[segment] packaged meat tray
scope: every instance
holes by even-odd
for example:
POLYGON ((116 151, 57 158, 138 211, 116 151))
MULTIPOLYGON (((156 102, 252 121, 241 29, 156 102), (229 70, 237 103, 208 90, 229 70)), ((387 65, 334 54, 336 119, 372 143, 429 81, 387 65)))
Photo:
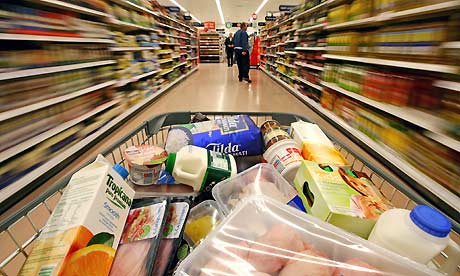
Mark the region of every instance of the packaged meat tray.
POLYGON ((298 195, 294 187, 290 185, 272 165, 268 164, 258 164, 240 173, 234 177, 225 180, 217 184, 212 191, 213 196, 216 200, 219 207, 224 215, 228 215, 240 202, 249 197, 255 195, 264 195, 283 203, 291 205, 305 211, 301 199, 298 195))
POLYGON ((282 276, 333 276, 364 275, 368 276, 395 275, 407 276, 414 275, 442 275, 434 270, 398 255, 293 208, 264 196, 253 196, 237 207, 180 265, 175 271, 175 275, 182 276, 195 276, 240 275, 263 276, 275 275, 282 276))

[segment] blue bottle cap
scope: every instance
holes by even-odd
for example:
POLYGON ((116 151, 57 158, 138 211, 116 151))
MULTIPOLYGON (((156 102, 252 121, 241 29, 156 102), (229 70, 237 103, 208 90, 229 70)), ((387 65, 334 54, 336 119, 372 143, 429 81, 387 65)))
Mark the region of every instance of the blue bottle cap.
POLYGON ((112 168, 124 179, 126 179, 127 178, 129 174, 127 170, 122 166, 119 164, 115 164, 112 168))
POLYGON ((422 205, 416 205, 410 213, 410 217, 413 222, 416 225, 425 232, 436 237, 442 238, 447 236, 451 230, 452 226, 451 222, 442 214, 438 211, 428 206, 422 205))

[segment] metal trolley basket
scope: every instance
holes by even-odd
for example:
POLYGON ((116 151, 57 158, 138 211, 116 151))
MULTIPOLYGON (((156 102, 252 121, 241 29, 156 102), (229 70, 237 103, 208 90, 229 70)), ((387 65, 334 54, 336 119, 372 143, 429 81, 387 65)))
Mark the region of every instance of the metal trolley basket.
MULTIPOLYGON (((32 245, 52 212, 70 178, 74 172, 71 172, 63 179, 55 184, 49 189, 4 220, 0 222, 0 275, 16 275, 30 252, 32 245)), ((366 172, 387 199, 393 203, 396 207, 410 209, 417 204, 430 204, 407 185, 395 177, 386 174, 377 166, 359 154, 352 151, 350 147, 343 144, 328 133, 329 138, 333 141, 336 147, 350 163, 353 169, 366 172)), ((123 154, 124 149, 130 146, 140 144, 164 144, 170 127, 174 125, 188 123, 194 114, 189 112, 177 112, 158 115, 145 122, 102 153, 107 159, 127 167, 123 154)), ((288 126, 293 122, 300 120, 311 122, 307 117, 286 113, 244 113, 251 117, 259 127, 265 120, 274 119, 278 121, 284 126, 288 126)), ((243 112, 224 113, 220 112, 204 112, 209 118, 214 119, 239 114, 243 112)), ((459 223, 452 220, 454 230, 450 235, 459 243, 459 223)), ((444 251, 433 261, 433 265, 440 266, 448 257, 444 251)), ((457 268, 457 274, 460 275, 460 268, 457 268)))

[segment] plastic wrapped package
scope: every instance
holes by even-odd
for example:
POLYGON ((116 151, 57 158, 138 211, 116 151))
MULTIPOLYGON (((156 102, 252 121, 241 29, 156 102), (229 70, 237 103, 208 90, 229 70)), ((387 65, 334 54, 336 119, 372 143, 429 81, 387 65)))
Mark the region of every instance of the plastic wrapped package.
POLYGON ((257 196, 249 199, 235 209, 180 265, 174 275, 186 276, 246 275, 311 276, 319 276, 360 275, 364 276, 391 275, 402 275, 406 276, 415 275, 443 275, 427 267, 400 256, 306 214, 264 196, 257 196))
POLYGON ((212 193, 224 215, 228 215, 239 203, 251 196, 256 195, 264 195, 283 203, 288 204, 303 210, 302 202, 297 193, 294 187, 289 184, 278 172, 271 164, 258 164, 234 177, 230 178, 219 183, 213 188, 212 193))
POLYGON ((189 244, 189 245, 193 247, 199 244, 218 224, 224 217, 219 208, 216 201, 210 200, 205 200, 191 209, 185 228, 185 238, 189 244))

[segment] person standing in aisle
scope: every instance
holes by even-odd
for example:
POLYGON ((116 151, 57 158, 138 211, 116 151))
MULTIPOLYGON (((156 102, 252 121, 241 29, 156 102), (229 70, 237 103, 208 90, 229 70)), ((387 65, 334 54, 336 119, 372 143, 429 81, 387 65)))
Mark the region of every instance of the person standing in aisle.
POLYGON ((232 67, 234 63, 234 50, 233 35, 231 32, 227 38, 226 37, 225 43, 227 59, 228 63, 228 67, 232 67))
POLYGON ((249 58, 249 46, 248 35, 246 31, 247 29, 247 24, 243 22, 240 26, 240 30, 236 32, 233 39, 236 59, 238 67, 239 73, 239 80, 240 82, 244 80, 249 83, 253 82, 249 78, 250 59, 249 58))

